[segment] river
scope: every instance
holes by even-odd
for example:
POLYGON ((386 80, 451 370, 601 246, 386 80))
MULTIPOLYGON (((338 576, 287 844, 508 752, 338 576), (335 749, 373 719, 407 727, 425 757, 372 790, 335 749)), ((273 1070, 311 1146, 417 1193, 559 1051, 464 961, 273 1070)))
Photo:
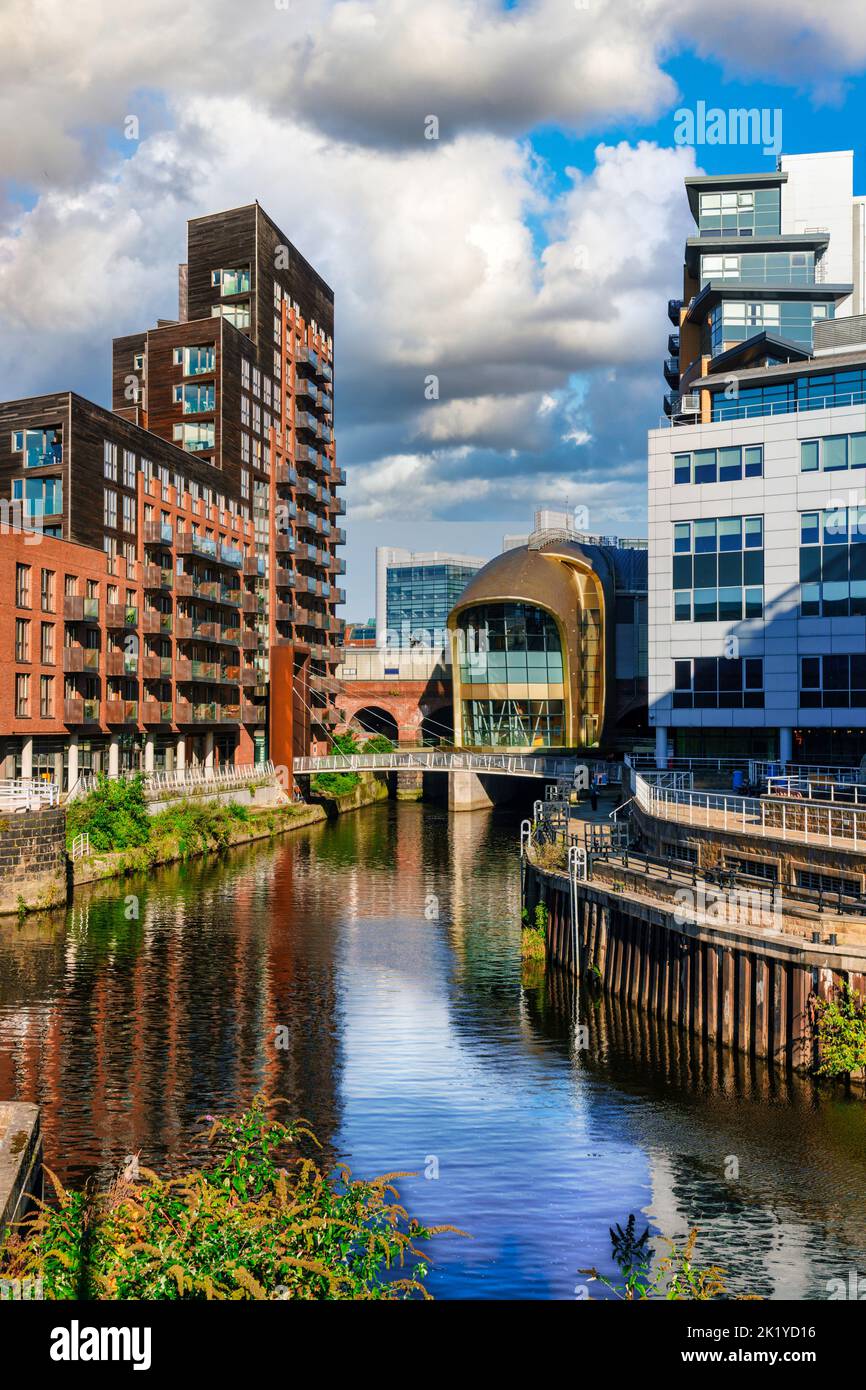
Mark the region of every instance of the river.
POLYGON ((36 1100, 44 1107, 46 1162, 65 1180, 110 1176, 131 1152, 149 1167, 177 1170, 204 1153, 198 1116, 242 1106, 258 1089, 287 1097, 291 1113, 308 1117, 331 1159, 344 1158, 360 1177, 405 1168, 419 1173, 399 1184, 409 1212, 430 1224, 453 1223, 472 1236, 435 1238, 428 1287, 437 1298, 576 1298, 585 1294, 585 1267, 612 1269, 608 1228, 634 1212, 653 1230, 656 1249, 698 1227, 697 1262, 722 1264, 732 1290, 777 1298, 827 1298, 831 1283, 857 1270, 866 1293, 866 1103, 704 1047, 611 1001, 578 998, 568 978, 521 964, 515 816, 503 810, 451 816, 436 806, 387 803, 229 854, 78 892, 69 912, 0 925, 0 1097, 36 1100), (588 1028, 588 1046, 578 1049, 578 1023, 588 1028))

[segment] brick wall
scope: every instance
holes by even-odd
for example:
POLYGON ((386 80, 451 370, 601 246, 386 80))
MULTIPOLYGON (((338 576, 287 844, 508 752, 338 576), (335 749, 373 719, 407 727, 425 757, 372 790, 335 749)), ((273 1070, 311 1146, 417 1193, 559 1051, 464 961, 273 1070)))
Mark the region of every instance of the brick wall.
POLYGON ((11 813, 0 816, 0 913, 13 913, 19 911, 21 898, 28 909, 64 906, 67 896, 66 861, 66 809, 61 807, 25 813, 11 813))

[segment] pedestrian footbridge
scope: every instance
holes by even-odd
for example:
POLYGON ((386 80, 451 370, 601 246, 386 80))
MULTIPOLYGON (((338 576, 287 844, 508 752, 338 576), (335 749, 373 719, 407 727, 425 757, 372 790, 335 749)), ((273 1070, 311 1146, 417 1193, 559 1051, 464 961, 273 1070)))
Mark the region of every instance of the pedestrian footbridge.
POLYGON ((379 753, 337 754, 294 758, 293 770, 296 777, 328 772, 354 772, 371 771, 384 772, 407 771, 427 773, 437 772, 449 774, 468 772, 484 775, 534 777, 545 779, 572 778, 578 765, 577 757, 563 757, 483 753, 466 751, 442 751, 434 749, 416 749, 379 753))

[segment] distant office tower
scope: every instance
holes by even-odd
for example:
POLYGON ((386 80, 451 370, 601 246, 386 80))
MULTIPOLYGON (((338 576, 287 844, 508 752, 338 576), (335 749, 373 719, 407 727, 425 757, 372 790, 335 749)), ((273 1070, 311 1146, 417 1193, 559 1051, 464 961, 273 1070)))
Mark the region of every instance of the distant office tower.
POLYGON ((448 615, 468 582, 486 562, 483 558, 439 552, 415 553, 398 548, 378 547, 376 554, 376 629, 377 645, 406 649, 414 647, 440 647, 444 646, 448 615))

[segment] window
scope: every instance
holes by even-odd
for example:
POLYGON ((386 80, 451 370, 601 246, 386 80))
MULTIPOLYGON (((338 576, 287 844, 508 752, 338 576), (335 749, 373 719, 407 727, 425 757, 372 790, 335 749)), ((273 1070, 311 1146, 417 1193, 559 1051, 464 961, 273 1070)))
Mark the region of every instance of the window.
POLYGON ((241 433, 241 461, 249 465, 251 456, 250 449, 250 436, 246 433, 241 433))
POLYGON ((241 360, 241 384, 244 389, 250 390, 250 370, 251 366, 249 358, 243 357, 241 360))
POLYGON ((40 676, 40 718, 45 719, 53 718, 54 713, 54 677, 44 675, 40 676))
POLYGON ((184 376, 214 373, 215 369, 215 360, 216 350, 214 344, 204 344, 175 349, 174 359, 175 365, 182 365, 184 376))
POLYGON ((63 511, 62 492, 62 479, 58 477, 41 477, 13 478, 13 500, 22 502, 25 518, 31 519, 49 515, 59 515, 63 511))
POLYGON ((763 518, 738 516, 675 523, 673 530, 673 554, 672 567, 674 622, 738 621, 762 616, 764 571, 763 542, 763 518))
POLYGON ((241 497, 245 499, 249 499, 250 493, 250 473, 248 469, 242 468, 240 474, 241 497))
POLYGON ((215 387, 213 383, 199 385, 187 384, 174 386, 174 403, 182 404, 183 414, 212 412, 214 408, 215 396, 215 387))
POLYGON ((800 464, 801 472, 821 471, 836 471, 862 467, 866 467, 866 432, 857 434, 833 436, 801 441, 800 452, 800 464))
POLYGON ((129 450, 123 450, 123 484, 127 489, 135 490, 136 470, 135 453, 129 450))
POLYGON ((239 303, 231 305, 217 305, 212 307, 212 316, 221 316, 234 325, 238 329, 248 329, 250 325, 250 309, 248 303, 239 303))
POLYGON ((20 663, 29 662, 31 658, 31 651, 30 634, 31 624, 29 619, 16 618, 15 625, 15 660, 20 663))
POLYGON ((732 482, 746 478, 763 476, 763 445, 698 450, 691 453, 682 453, 674 456, 674 484, 732 482))
POLYGON ((48 612, 53 612, 55 605, 55 574, 53 571, 43 568, 41 572, 41 606, 43 611, 48 612))
POLYGON ((26 673, 17 673, 15 679, 15 712, 18 719, 30 718, 30 675, 26 673))
POLYGON ((866 708, 866 655, 858 653, 808 656, 800 658, 800 708, 866 708))
POLYGON ((133 354, 133 370, 137 372, 143 371, 144 365, 144 352, 137 352, 133 354))
POLYGON ((764 708, 763 658, 731 658, 719 657, 676 660, 674 664, 673 708, 678 709, 764 708))
POLYGON ((16 606, 23 608, 31 608, 31 566, 18 563, 16 567, 16 606))
POLYGON ((14 452, 23 454, 23 464, 25 468, 55 466, 62 463, 62 431, 60 426, 40 429, 31 429, 14 432, 12 438, 12 448, 14 452))
POLYGON ((175 424, 173 428, 173 438, 175 443, 179 443, 186 450, 192 452, 213 449, 215 445, 215 422, 202 422, 193 424, 175 424))
POLYGON ((250 426, 250 398, 245 394, 241 394, 241 423, 248 430, 250 426))
POLYGON ((127 532, 134 532, 136 528, 135 509, 136 505, 135 498, 123 494, 122 501, 122 508, 123 530, 127 532))
POLYGON ((252 370, 252 392, 254 396, 259 397, 261 393, 261 372, 255 365, 252 370))
POLYGON ((112 489, 104 488, 104 496, 103 525, 112 529, 117 529, 117 493, 112 489))
POLYGON ((106 440, 104 443, 104 477, 109 480, 116 482, 118 478, 117 458, 118 452, 117 445, 106 440))
POLYGON ((220 290, 223 297, 249 293, 251 282, 249 268, 237 268, 235 269, 218 269, 212 271, 212 285, 220 290))
POLYGON ((828 508, 821 512, 805 512, 800 514, 800 540, 799 563, 800 585, 800 614, 804 617, 824 616, 829 617, 866 616, 866 506, 828 508))
POLYGON ((41 663, 44 665, 53 665, 55 661, 55 624, 42 622, 41 627, 41 663))

